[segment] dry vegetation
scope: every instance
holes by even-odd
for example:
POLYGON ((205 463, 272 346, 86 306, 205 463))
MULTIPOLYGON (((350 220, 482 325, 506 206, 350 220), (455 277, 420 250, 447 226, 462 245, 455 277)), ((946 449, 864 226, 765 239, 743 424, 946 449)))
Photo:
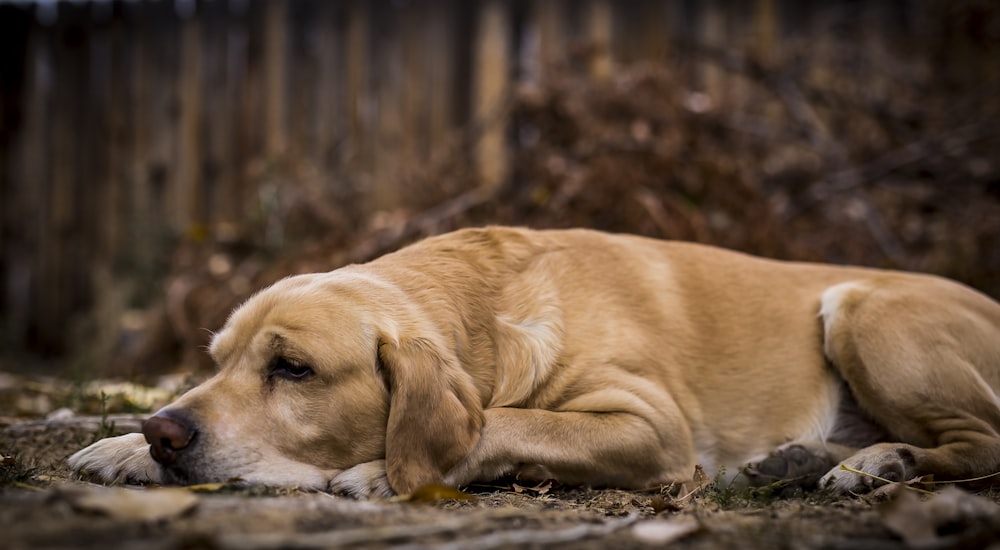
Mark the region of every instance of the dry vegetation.
POLYGON ((568 74, 545 85, 521 85, 511 97, 512 173, 506 184, 496 187, 477 186, 464 151, 483 128, 470 128, 437 155, 438 161, 409 170, 400 209, 360 220, 343 185, 329 186, 307 178, 284 182, 254 237, 184 244, 175 256, 164 301, 144 314, 138 331, 124 335, 114 374, 149 373, 179 364, 207 366, 201 348, 232 307, 256 289, 291 273, 332 269, 349 262, 364 261, 425 235, 470 225, 509 224, 548 227, 578 226, 711 243, 777 258, 857 264, 931 272, 961 280, 993 296, 1000 296, 1000 90, 996 81, 960 86, 930 74, 926 66, 898 66, 890 76, 846 53, 823 73, 805 71, 804 59, 775 69, 717 54, 719 64, 728 68, 733 97, 711 98, 678 81, 674 71, 661 65, 641 64, 622 69, 604 83, 568 74), (282 235, 279 246, 266 245, 272 234, 282 235))

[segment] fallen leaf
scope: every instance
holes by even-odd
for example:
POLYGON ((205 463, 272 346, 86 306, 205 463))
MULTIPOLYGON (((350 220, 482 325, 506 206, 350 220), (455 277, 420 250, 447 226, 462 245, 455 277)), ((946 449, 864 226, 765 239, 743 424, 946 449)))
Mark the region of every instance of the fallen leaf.
POLYGON ((117 520, 150 522, 178 517, 192 510, 198 502, 198 497, 185 489, 177 488, 143 489, 95 487, 62 489, 60 495, 66 499, 75 510, 81 512, 102 514, 117 520))
POLYGON ((713 480, 707 475, 701 465, 696 465, 694 474, 692 479, 695 484, 700 487, 704 487, 712 483, 713 480))
POLYGON ((655 514, 660 514, 664 512, 677 512, 684 508, 683 503, 679 502, 674 497, 660 495, 656 495, 650 500, 650 504, 655 514))
POLYGON ((701 528, 700 523, 693 516, 666 520, 662 519, 652 519, 639 522, 632 526, 631 532, 633 537, 646 544, 664 545, 669 544, 697 531, 701 528))
POLYGON ((867 494, 868 496, 877 498, 890 497, 900 488, 908 488, 913 492, 928 494, 934 493, 935 485, 933 475, 925 475, 916 477, 904 482, 895 482, 884 484, 867 494))
POLYGON ((397 497, 393 500, 398 502, 417 503, 435 503, 447 500, 458 500, 473 501, 477 499, 474 496, 463 492, 455 488, 440 484, 429 484, 417 488, 410 494, 397 497))
POLYGON ((688 501, 694 496, 713 484, 713 480, 706 474, 700 465, 696 465, 694 473, 691 479, 680 484, 678 496, 674 499, 677 503, 682 504, 688 501))
POLYGON ((218 492, 224 489, 232 486, 232 482, 219 482, 217 483, 205 483, 187 486, 186 485, 185 489, 192 492, 204 492, 209 493, 214 492, 218 492))

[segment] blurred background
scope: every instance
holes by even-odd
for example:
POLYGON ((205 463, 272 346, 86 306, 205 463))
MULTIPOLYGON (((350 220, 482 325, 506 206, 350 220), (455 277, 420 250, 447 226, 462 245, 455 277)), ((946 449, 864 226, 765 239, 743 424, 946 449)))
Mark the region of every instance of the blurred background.
POLYGON ((210 368, 203 347, 234 305, 276 278, 370 259, 421 237, 465 226, 499 223, 546 227, 580 226, 711 243, 778 258, 858 264, 939 273, 1000 298, 1000 4, 989 0, 748 1, 594 0, 254 0, 0 1, 0 370, 133 379, 210 368))

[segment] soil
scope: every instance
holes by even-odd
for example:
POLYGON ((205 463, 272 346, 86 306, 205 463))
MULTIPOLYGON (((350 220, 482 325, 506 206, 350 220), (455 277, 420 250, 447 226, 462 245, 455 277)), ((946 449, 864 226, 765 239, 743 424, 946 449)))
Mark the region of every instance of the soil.
POLYGON ((1000 491, 976 495, 955 489, 935 489, 935 494, 919 496, 915 487, 901 486, 874 496, 837 497, 821 493, 782 495, 714 486, 710 481, 692 494, 679 496, 665 486, 639 491, 552 486, 521 487, 511 480, 467 488, 464 493, 431 488, 405 499, 361 501, 325 493, 232 485, 202 486, 193 488, 107 487, 74 478, 65 466, 65 457, 102 436, 140 430, 142 415, 114 412, 132 402, 115 394, 98 398, 104 414, 79 416, 64 408, 49 412, 48 418, 24 418, 25 408, 44 403, 49 409, 68 399, 80 411, 94 407, 93 396, 65 384, 46 391, 46 385, 7 377, 0 390, 0 531, 3 548, 375 548, 643 548, 670 545, 680 548, 921 548, 987 547, 1000 539, 1000 491))

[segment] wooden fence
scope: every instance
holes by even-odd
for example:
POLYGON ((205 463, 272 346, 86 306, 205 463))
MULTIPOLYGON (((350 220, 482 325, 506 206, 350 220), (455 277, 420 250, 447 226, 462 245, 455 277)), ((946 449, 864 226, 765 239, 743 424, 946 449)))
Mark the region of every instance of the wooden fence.
MULTIPOLYGON (((620 66, 644 59, 670 63, 709 98, 739 94, 716 57, 698 52, 752 52, 762 63, 789 54, 789 44, 827 45, 825 37, 846 32, 867 43, 874 55, 905 55, 936 46, 921 40, 920 31, 942 8, 940 2, 832 2, 817 4, 785 0, 723 1, 611 0, 344 0, 178 0, 153 2, 0 3, 2 118, 0 122, 0 262, 2 337, 6 350, 59 354, 79 338, 112 339, 115 333, 82 323, 97 309, 120 311, 140 303, 162 273, 178 241, 232 240, 264 222, 275 190, 288 180, 308 180, 340 190, 357 203, 354 224, 365 223, 374 213, 402 207, 400 189, 410 172, 440 156, 458 154, 468 159, 475 185, 498 185, 507 177, 510 140, 505 130, 504 108, 514 86, 543 80, 554 71, 572 71, 605 80, 620 66)), ((967 65, 960 53, 940 63, 960 76, 993 69, 967 65)))

